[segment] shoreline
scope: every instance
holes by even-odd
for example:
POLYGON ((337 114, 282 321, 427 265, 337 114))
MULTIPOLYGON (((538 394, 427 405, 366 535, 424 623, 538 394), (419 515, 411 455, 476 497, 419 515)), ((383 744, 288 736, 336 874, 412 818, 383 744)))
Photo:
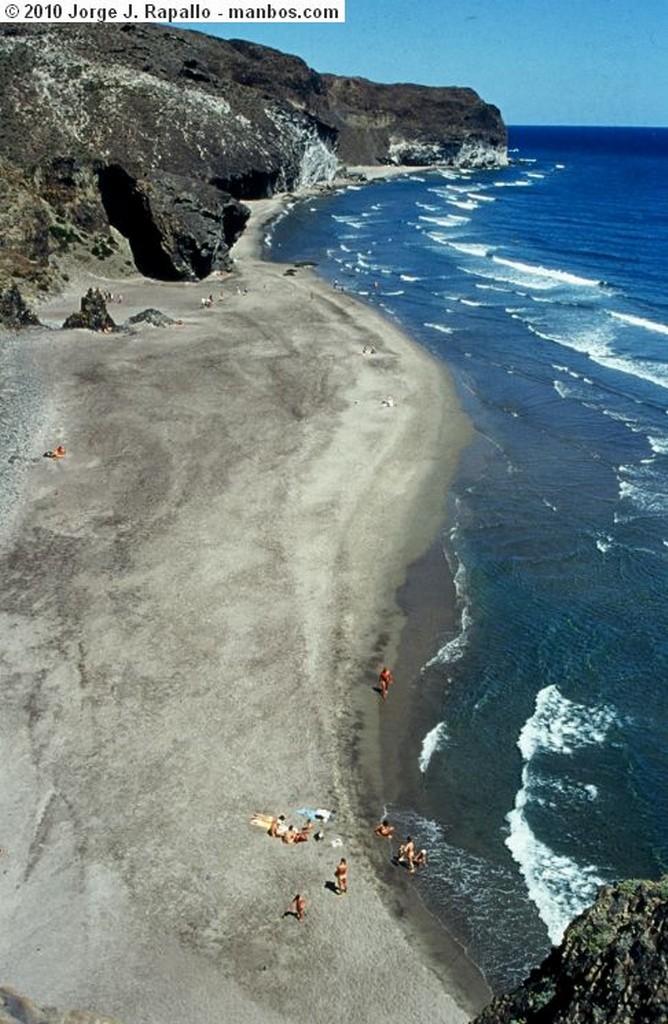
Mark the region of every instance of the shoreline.
MULTIPOLYGON (((419 675, 427 660, 437 653, 443 633, 457 630, 456 589, 440 541, 446 524, 445 494, 463 451, 473 435, 473 427, 462 410, 449 371, 407 334, 358 297, 338 292, 354 305, 368 309, 377 319, 431 365, 439 382, 443 428, 452 432, 448 444, 431 453, 433 464, 419 494, 414 494, 411 519, 411 554, 399 559, 387 581, 387 590, 394 598, 380 618, 372 655, 360 661, 360 674, 374 681, 381 663, 390 663, 403 685, 395 685, 386 706, 378 702, 378 716, 369 711, 368 696, 364 691, 353 692, 354 731, 351 736, 342 736, 342 757, 354 766, 357 777, 353 797, 356 816, 365 823, 357 838, 372 862, 399 925, 421 951, 422 959, 451 988, 455 971, 461 973, 455 988, 462 1003, 471 1002, 476 1013, 493 995, 478 965, 469 957, 464 946, 429 909, 405 873, 397 870, 385 856, 385 845, 372 836, 371 827, 384 803, 393 801, 406 782, 406 769, 419 776, 417 765, 395 755, 409 735, 411 704, 420 682, 419 675)), ((283 263, 268 256, 263 243, 272 224, 286 214, 286 203, 306 202, 315 189, 305 194, 247 203, 253 209, 252 232, 244 232, 241 253, 279 267, 292 267, 290 261, 283 263)), ((367 174, 369 182, 431 169, 427 168, 358 168, 350 168, 351 175, 367 174)), ((343 178, 335 187, 344 187, 350 180, 343 178)), ((315 269, 308 267, 307 272, 317 277, 315 269)), ((329 291, 330 284, 318 277, 329 291)))
MULTIPOLYGON (((396 653, 403 619, 394 597, 408 566, 428 547, 442 520, 442 448, 433 408, 446 415, 440 368, 406 336, 357 301, 334 293, 309 270, 286 278, 283 266, 260 261, 252 245, 262 228, 262 213, 235 248, 236 271, 222 282, 226 298, 209 313, 199 306, 213 281, 173 285, 124 279, 124 316, 152 304, 183 320, 182 328, 151 329, 111 338, 80 332, 31 332, 26 342, 53 383, 50 430, 34 441, 40 453, 59 437, 71 452, 61 466, 36 458, 26 471, 26 495, 3 567, 10 585, 1 609, 13 685, 0 741, 6 751, 2 806, 8 867, 0 891, 12 944, 0 948, 9 982, 37 1001, 95 1008, 123 1019, 163 1020, 194 1012, 207 1021, 233 1009, 239 1022, 282 1021, 294 1014, 295 994, 309 992, 309 1010, 322 1022, 360 1014, 369 1022, 408 1012, 461 1024, 490 994, 458 948, 438 970, 434 958, 440 951, 403 917, 416 896, 397 879, 393 900, 377 874, 369 820, 361 821, 345 758, 379 731, 372 660, 396 653), (331 804, 337 805, 336 836, 351 859, 351 896, 342 907, 322 886, 340 854, 329 842, 285 849, 247 825, 252 812, 331 804), (303 933, 292 930, 279 913, 298 885, 306 889, 310 905, 303 933), (361 355, 363 338, 372 339, 379 358, 361 355), (233 839, 237 832, 244 854, 237 864, 233 839), (381 407, 388 391, 397 398, 396 408, 381 407), (43 945, 30 948, 36 930, 43 945)), ((40 311, 58 321, 68 296, 46 302, 40 311)))
MULTIPOLYGON (((420 735, 436 724, 434 694, 424 697, 421 673, 426 663, 439 652, 444 636, 458 633, 459 625, 454 582, 442 545, 442 535, 448 524, 444 498, 460 457, 473 434, 473 426, 461 408, 449 371, 400 328, 403 339, 428 358, 441 373, 441 384, 450 417, 459 410, 456 448, 440 451, 440 467, 421 499, 415 498, 415 510, 425 501, 433 503, 416 535, 416 556, 401 568, 395 580, 395 631, 388 644, 378 643, 374 656, 367 659, 366 676, 374 678, 389 649, 395 652, 393 666, 395 677, 404 683, 393 687, 390 700, 379 708, 384 723, 381 732, 374 717, 366 714, 365 700, 356 700, 357 727, 354 740, 347 745, 345 755, 356 767, 358 778, 355 797, 357 812, 363 821, 377 820, 380 806, 416 795, 421 779, 416 758, 404 754, 404 744, 415 740, 416 722, 414 701, 421 700, 420 714, 427 726, 420 735)), ((418 891, 379 853, 384 846, 366 835, 366 851, 374 864, 401 926, 410 932, 412 941, 421 947, 423 959, 447 982, 456 966, 467 981, 461 988, 477 994, 477 999, 488 1003, 493 994, 479 966, 448 927, 447 919, 439 919, 429 908, 418 891)), ((335 188, 343 188, 363 177, 368 182, 434 170, 430 167, 358 167, 349 169, 351 177, 337 180, 335 188)), ((287 266, 271 258, 272 249, 265 250, 263 244, 267 229, 286 213, 284 202, 276 211, 265 210, 256 225, 257 233, 253 241, 267 261, 287 266)), ((305 202, 316 189, 303 196, 288 197, 292 203, 305 202)), ((352 300, 376 312, 374 306, 353 295, 352 300)), ((458 421, 456 414, 449 427, 458 421)))

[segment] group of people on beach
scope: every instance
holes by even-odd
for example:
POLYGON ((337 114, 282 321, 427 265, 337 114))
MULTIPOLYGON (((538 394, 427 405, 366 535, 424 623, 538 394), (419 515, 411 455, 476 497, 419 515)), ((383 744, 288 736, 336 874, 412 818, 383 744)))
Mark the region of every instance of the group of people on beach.
MULTIPOLYGON (((408 868, 409 873, 413 874, 416 868, 426 866, 427 858, 426 850, 422 849, 416 852, 414 839, 408 835, 405 843, 401 844, 397 855, 394 859, 396 863, 404 865, 408 868)), ((393 674, 388 667, 384 665, 379 674, 377 688, 383 700, 387 698, 390 685, 394 682, 393 674)), ((391 841, 396 831, 386 818, 373 828, 375 835, 382 838, 387 838, 391 841)))
MULTIPOLYGON (((424 848, 416 852, 414 839, 409 835, 404 843, 400 845, 397 855, 393 859, 394 863, 405 865, 412 875, 417 867, 425 867, 427 862, 427 854, 424 848)), ((391 841, 395 833, 395 828, 390 823, 388 819, 384 818, 380 823, 375 826, 374 831, 375 835, 381 838, 387 838, 391 841)))
MULTIPOLYGON (((336 812, 319 809, 312 811, 303 807, 299 813, 303 813, 306 819, 302 827, 298 829, 287 823, 285 814, 255 814, 251 820, 253 824, 261 825, 271 837, 279 839, 286 845, 294 845, 307 841, 312 834, 315 841, 324 839, 324 834, 321 829, 313 834, 314 822, 325 823, 333 817, 336 812)), ((425 849, 416 850, 415 840, 409 834, 391 859, 394 864, 406 867, 411 875, 427 865, 427 854, 425 849)), ((338 896, 348 892, 348 866, 346 858, 341 857, 334 871, 334 883, 327 883, 338 896)), ((294 916, 300 924, 306 919, 307 900, 303 892, 297 892, 284 912, 284 916, 294 916)), ((379 672, 377 689, 382 699, 386 701, 390 687, 394 681, 393 673, 386 665, 379 672)), ((375 836, 388 839, 391 848, 396 828, 384 817, 373 829, 375 836)), ((342 844, 339 839, 331 845, 342 844)))
POLYGON ((285 845, 292 845, 307 841, 313 828, 313 822, 309 819, 301 829, 296 829, 292 824, 286 825, 285 815, 273 816, 269 829, 269 834, 275 838, 280 838, 285 845))

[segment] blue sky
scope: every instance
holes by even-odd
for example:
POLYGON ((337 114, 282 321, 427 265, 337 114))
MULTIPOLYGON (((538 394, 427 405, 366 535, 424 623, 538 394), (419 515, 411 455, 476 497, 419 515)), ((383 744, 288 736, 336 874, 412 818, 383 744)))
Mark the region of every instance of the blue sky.
MULTIPOLYGON (((410 81, 431 85, 472 86, 484 99, 499 106, 507 124, 655 125, 668 127, 668 0, 347 0, 345 25, 249 25, 231 24, 187 26, 228 38, 248 38, 299 56, 318 71, 361 76, 383 82, 410 81)), ((236 0, 242 6, 289 6, 288 0, 236 0)), ((337 0, 313 0, 313 6, 324 5, 337 0)))

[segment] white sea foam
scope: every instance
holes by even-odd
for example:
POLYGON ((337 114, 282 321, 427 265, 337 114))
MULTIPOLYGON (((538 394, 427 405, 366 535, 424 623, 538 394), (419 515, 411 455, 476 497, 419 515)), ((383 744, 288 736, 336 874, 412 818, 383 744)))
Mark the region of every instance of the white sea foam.
POLYGON ((428 322, 424 322, 424 326, 435 330, 441 333, 448 334, 454 333, 454 329, 446 325, 428 322))
POLYGON ((553 380, 553 388, 561 398, 565 399, 578 397, 577 392, 565 382, 558 380, 553 380))
POLYGON ((332 218, 338 223, 342 223, 357 230, 361 229, 363 225, 363 222, 351 216, 345 215, 341 215, 331 214, 332 218))
POLYGON ((581 747, 603 743, 613 723, 617 720, 614 711, 606 705, 587 706, 575 703, 562 695, 555 684, 544 688, 537 694, 534 713, 522 728, 517 744, 525 762, 529 762, 537 753, 546 752, 569 755, 581 747))
POLYGON ((484 284, 479 282, 475 282, 475 287, 480 290, 484 290, 493 291, 501 293, 509 294, 509 290, 497 284, 484 284))
MULTIPOLYGON (((468 218, 453 214, 449 214, 444 216, 431 216, 419 215, 419 221, 434 224, 441 227, 453 227, 468 223, 468 218)), ((429 237, 433 237, 430 233, 429 237)))
POLYGON ((448 241, 449 246, 459 252, 474 256, 485 257, 489 255, 491 250, 488 246, 483 244, 448 241))
POLYGON ((418 276, 410 275, 402 273, 399 276, 402 281, 413 283, 422 280, 422 278, 418 276))
POLYGON ((522 784, 516 796, 513 810, 506 816, 511 830, 505 842, 519 866, 528 888, 529 895, 536 906, 553 942, 559 942, 567 925, 592 899, 596 890, 605 880, 594 866, 579 864, 573 859, 555 853, 533 833, 528 818, 528 811, 533 801, 536 788, 545 786, 545 778, 538 775, 533 761, 543 754, 570 756, 576 749, 604 743, 611 727, 617 719, 614 710, 606 705, 584 706, 565 698, 554 684, 541 689, 536 697, 534 714, 525 722, 518 739, 518 745, 523 759, 522 784))
POLYGON ((474 201, 469 199, 467 200, 462 200, 450 199, 446 201, 451 205, 461 209, 468 210, 472 210, 476 209, 478 204, 474 201))
POLYGON ((606 554, 614 545, 614 540, 609 534, 598 533, 596 540, 596 547, 601 553, 606 554))
POLYGON ((451 572, 454 567, 453 578, 458 606, 461 608, 460 625, 460 630, 458 634, 444 644, 428 664, 452 664, 463 656, 468 645, 469 634, 473 622, 468 597, 466 566, 453 557, 451 564, 451 572))
POLYGON ((418 760, 419 768, 422 774, 426 773, 433 754, 445 746, 449 738, 446 726, 444 722, 440 722, 425 736, 422 742, 421 751, 418 760))
POLYGON ((668 511, 668 491, 666 487, 665 477, 654 468, 652 459, 635 466, 631 465, 618 467, 617 477, 619 485, 619 496, 620 500, 630 504, 641 513, 652 515, 665 515, 668 511))
POLYGON ((648 441, 652 450, 656 454, 668 454, 668 436, 656 437, 658 436, 648 436, 648 441))
POLYGON ((504 187, 521 187, 525 186, 527 187, 531 185, 531 182, 524 179, 521 179, 513 181, 498 181, 494 183, 495 187, 501 188, 504 187))
POLYGON ((610 316, 626 324, 664 335, 668 335, 668 325, 628 314, 607 310, 610 316))
POLYGON ((514 809, 506 816, 511 832, 505 842, 513 857, 518 863, 528 889, 529 896, 536 906, 540 916, 547 928, 550 939, 555 946, 560 942, 568 924, 592 902, 598 889, 606 881, 595 866, 577 864, 575 860, 555 853, 545 844, 539 841, 529 826, 525 814, 527 799, 525 790, 521 790, 517 796, 514 809))
POLYGON ((593 287, 600 287, 600 282, 594 279, 585 278, 563 270, 552 268, 547 268, 541 265, 527 264, 522 262, 510 260, 499 256, 492 256, 493 262, 523 274, 542 279, 547 279, 555 285, 567 285, 593 287))

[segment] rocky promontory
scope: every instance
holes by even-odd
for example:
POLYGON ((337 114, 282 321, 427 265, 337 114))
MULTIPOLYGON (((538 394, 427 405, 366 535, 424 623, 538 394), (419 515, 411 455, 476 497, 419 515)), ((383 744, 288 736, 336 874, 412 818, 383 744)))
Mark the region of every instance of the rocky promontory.
POLYGON ((570 925, 562 942, 514 993, 496 998, 471 1024, 664 1024, 668 1018, 668 875, 659 881, 629 881, 601 889, 596 903, 570 925))
POLYGON ((341 164, 437 164, 486 166, 506 162, 506 130, 498 109, 482 101, 472 89, 377 84, 361 79, 318 74, 300 59, 260 45, 159 26, 8 24, 0 26, 0 169, 6 198, 0 211, 0 288, 15 280, 30 293, 59 284, 72 258, 92 258, 118 272, 125 267, 162 280, 198 279, 229 265, 229 249, 244 228, 248 213, 242 201, 331 180, 341 164))

